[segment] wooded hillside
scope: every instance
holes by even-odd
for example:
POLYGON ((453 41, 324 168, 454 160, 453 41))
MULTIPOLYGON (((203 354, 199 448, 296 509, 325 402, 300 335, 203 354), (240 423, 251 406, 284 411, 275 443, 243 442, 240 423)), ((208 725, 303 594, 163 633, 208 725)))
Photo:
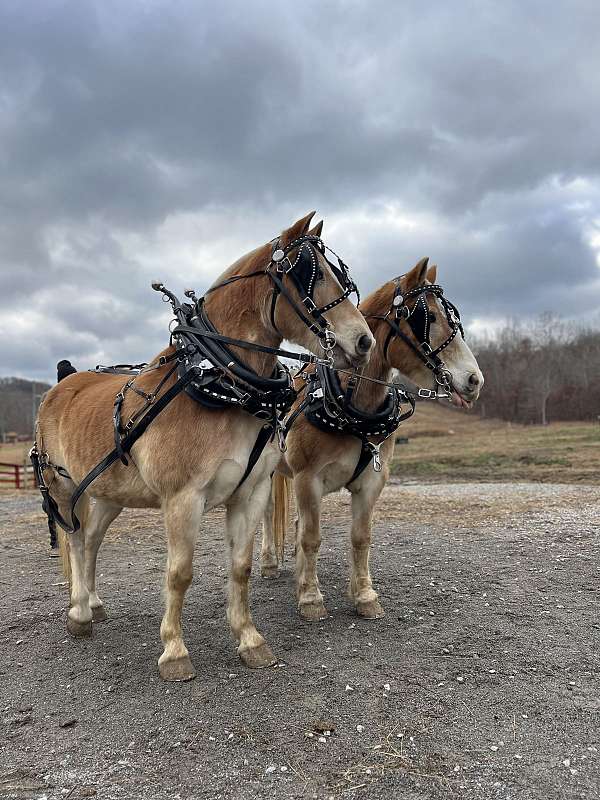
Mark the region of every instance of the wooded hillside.
POLYGON ((41 395, 51 387, 47 383, 35 382, 18 378, 6 377, 0 379, 0 442, 8 432, 14 432, 20 435, 31 434, 33 427, 33 420, 35 416, 41 395))

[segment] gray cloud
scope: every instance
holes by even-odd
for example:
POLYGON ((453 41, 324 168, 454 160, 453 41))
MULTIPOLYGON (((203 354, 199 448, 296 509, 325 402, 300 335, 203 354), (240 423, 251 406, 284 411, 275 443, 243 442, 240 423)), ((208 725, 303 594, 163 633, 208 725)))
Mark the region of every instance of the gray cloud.
POLYGON ((481 4, 329 2, 229 3, 224 7, 197 3, 47 2, 32 4, 5 2, 0 8, 0 68, 4 84, 0 100, 0 268, 4 283, 0 304, 0 373, 50 377, 57 358, 72 356, 82 367, 101 361, 148 358, 163 345, 164 310, 148 287, 153 276, 203 289, 226 264, 313 207, 325 215, 330 242, 354 265, 357 278, 367 291, 428 253, 438 263, 449 294, 478 324, 511 314, 530 315, 552 308, 568 316, 594 315, 600 308, 599 234, 600 216, 600 139, 596 114, 599 55, 595 39, 600 13, 595 2, 576 2, 562 8, 538 3, 481 4))

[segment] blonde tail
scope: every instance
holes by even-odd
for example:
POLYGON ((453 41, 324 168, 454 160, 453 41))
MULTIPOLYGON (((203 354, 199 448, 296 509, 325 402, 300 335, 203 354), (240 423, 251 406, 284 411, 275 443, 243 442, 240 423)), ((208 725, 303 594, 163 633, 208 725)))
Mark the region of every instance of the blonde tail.
POLYGON ((71 580, 70 554, 69 550, 70 548, 69 537, 60 527, 57 532, 58 536, 59 550, 62 563, 63 574, 70 584, 71 580))
POLYGON ((288 524, 292 494, 292 483, 291 479, 279 473, 275 473, 272 480, 272 500, 273 506, 272 519, 274 543, 279 563, 283 563, 285 539, 288 524))

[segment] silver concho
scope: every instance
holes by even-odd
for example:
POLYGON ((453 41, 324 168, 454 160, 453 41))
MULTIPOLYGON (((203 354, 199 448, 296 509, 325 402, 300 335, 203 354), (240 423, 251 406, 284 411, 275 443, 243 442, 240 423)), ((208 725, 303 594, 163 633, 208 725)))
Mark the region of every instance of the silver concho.
POLYGON ((402 305, 404 301, 403 295, 399 294, 394 296, 393 301, 393 305, 394 307, 398 307, 402 305))
POLYGON ((285 258, 285 254, 283 250, 279 249, 275 250, 272 256, 272 261, 277 263, 282 261, 285 258))

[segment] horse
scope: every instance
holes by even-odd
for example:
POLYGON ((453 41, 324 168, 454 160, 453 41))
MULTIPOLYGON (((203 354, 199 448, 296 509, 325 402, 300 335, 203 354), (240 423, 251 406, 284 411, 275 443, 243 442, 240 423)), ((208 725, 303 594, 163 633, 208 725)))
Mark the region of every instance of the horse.
MULTIPOLYGON (((133 420, 172 391, 179 373, 173 370, 180 353, 171 342, 134 380, 123 387, 124 375, 91 371, 68 375, 45 394, 39 410, 35 449, 40 454, 42 474, 50 474, 47 492, 62 520, 72 511, 80 529, 60 536, 70 582, 70 605, 67 615, 67 631, 74 637, 91 636, 93 621, 102 621, 107 615, 96 585, 96 559, 104 534, 123 508, 162 508, 167 539, 164 615, 159 629, 164 649, 158 661, 159 674, 166 681, 191 680, 196 674, 182 632, 182 605, 192 578, 192 563, 195 541, 204 513, 222 504, 226 509, 225 535, 229 551, 229 572, 227 618, 242 662, 253 669, 275 664, 274 654, 252 621, 248 600, 254 535, 270 493, 270 478, 280 455, 276 438, 266 443, 249 472, 251 456, 265 425, 265 415, 253 416, 232 403, 224 408, 202 406, 185 390, 176 395, 128 451, 87 485, 75 505, 74 489, 114 445, 113 408, 118 403, 120 413, 133 420)), ((334 364, 360 366, 367 362, 374 340, 365 319, 347 297, 354 286, 346 273, 326 258, 324 244, 309 228, 314 211, 287 228, 276 241, 260 246, 231 265, 206 294, 202 305, 204 342, 230 343, 223 372, 265 381, 282 367, 275 357, 284 338, 318 354, 324 346, 334 364)), ((249 394, 248 384, 228 383, 237 403, 249 394)), ((185 371, 188 355, 185 349, 180 366, 185 371)), ((204 362, 194 374, 203 375, 204 362)))
MULTIPOLYGON (((384 612, 370 575, 369 555, 374 507, 389 477, 389 468, 394 452, 396 424, 379 436, 377 444, 338 431, 326 429, 336 425, 335 411, 332 419, 323 413, 324 424, 317 427, 300 413, 287 437, 287 451, 282 457, 273 479, 273 491, 264 517, 261 556, 261 574, 266 578, 276 576, 283 548, 292 484, 297 506, 296 533, 296 581, 298 608, 302 618, 311 622, 328 617, 317 574, 317 559, 321 542, 320 511, 322 497, 345 487, 351 492, 351 571, 348 593, 359 616, 369 619, 381 617, 384 612), (374 468, 366 467, 364 455, 373 457, 374 468)), ((433 379, 434 390, 419 389, 419 396, 437 396, 440 388, 456 406, 469 407, 478 397, 485 380, 471 351, 465 341, 457 309, 443 297, 443 290, 436 284, 437 266, 429 266, 426 257, 407 273, 379 287, 359 306, 369 325, 375 340, 375 347, 366 368, 352 379, 340 374, 340 399, 347 389, 349 380, 357 382, 351 402, 368 418, 384 405, 395 369, 418 385, 425 386, 433 379)))

